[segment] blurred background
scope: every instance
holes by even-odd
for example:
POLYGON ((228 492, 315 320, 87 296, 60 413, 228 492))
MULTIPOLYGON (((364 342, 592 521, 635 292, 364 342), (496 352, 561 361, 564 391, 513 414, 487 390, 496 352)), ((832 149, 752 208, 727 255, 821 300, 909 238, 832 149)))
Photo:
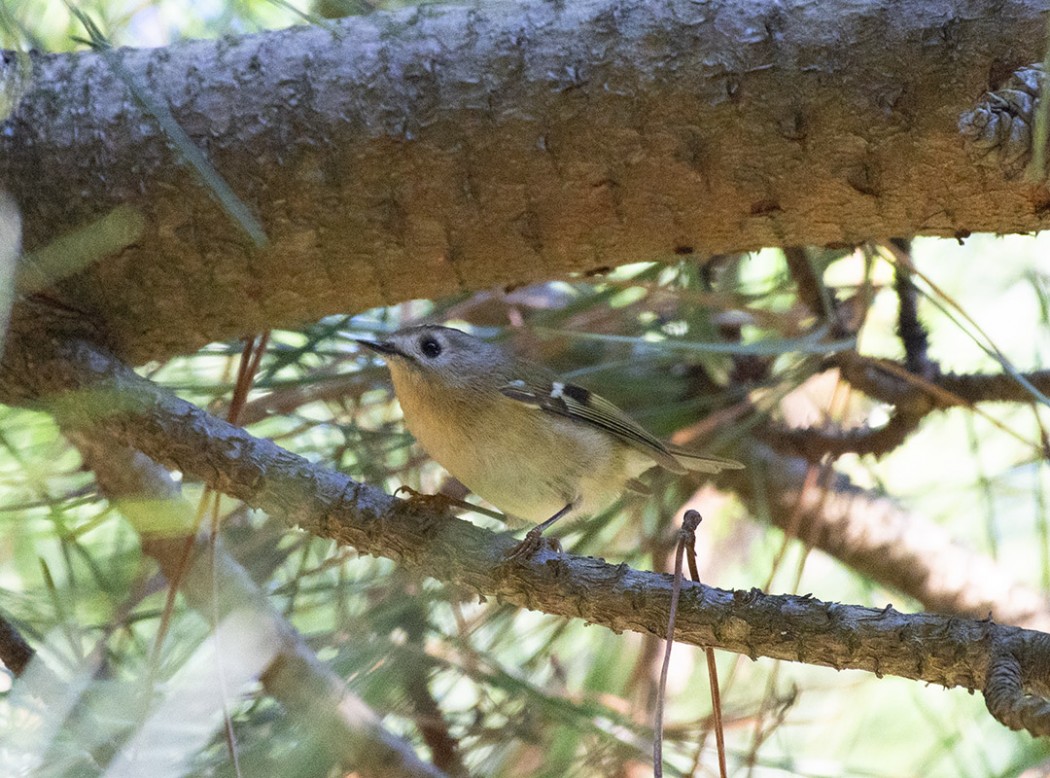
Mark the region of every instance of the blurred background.
MULTIPOLYGON (((827 601, 985 617, 1045 630, 1050 626, 1046 368, 1050 347, 1050 238, 974 236, 959 241, 924 239, 835 251, 800 248, 618 267, 600 275, 331 317, 300 331, 273 331, 261 346, 250 389, 236 390, 246 344, 215 344, 191 356, 141 367, 143 374, 218 415, 229 415, 235 395, 240 425, 314 461, 391 492, 401 485, 473 500, 415 446, 401 424, 386 370, 353 342, 414 322, 446 323, 501 340, 609 398, 660 437, 740 459, 749 468, 706 482, 653 473, 651 498, 626 497, 603 515, 559 530, 566 550, 658 571, 669 571, 681 513, 690 506, 704 514, 697 547, 703 582, 716 587, 806 593, 827 601)), ((454 776, 641 776, 651 774, 652 715, 662 643, 485 601, 304 533, 185 482, 183 494, 214 509, 209 526, 324 664, 383 716, 384 724, 454 776)), ((0 773, 14 775, 119 775, 117 754, 164 711, 166 745, 184 775, 340 775, 308 720, 296 719, 249 680, 222 690, 221 710, 174 704, 216 621, 170 593, 135 524, 103 498, 92 474, 45 413, 0 407, 0 616, 30 643, 47 672, 11 669, 0 680, 0 773), (204 722, 187 735, 180 718, 204 722)), ((1006 730, 986 713, 981 696, 895 679, 718 653, 730 775, 748 776, 1033 776, 1050 774, 1050 745, 1006 730)), ((78 2, 113 44, 144 46, 307 23, 379 9, 378 2, 143 2, 78 2)), ((668 687, 666 775, 716 775, 707 674, 701 651, 676 645, 668 687)), ((83 49, 84 27, 62 3, 9 0, 0 10, 4 49, 83 49)), ((217 648, 235 658, 243 647, 230 636, 217 648)), ((468 520, 502 531, 496 519, 466 512, 468 520)))

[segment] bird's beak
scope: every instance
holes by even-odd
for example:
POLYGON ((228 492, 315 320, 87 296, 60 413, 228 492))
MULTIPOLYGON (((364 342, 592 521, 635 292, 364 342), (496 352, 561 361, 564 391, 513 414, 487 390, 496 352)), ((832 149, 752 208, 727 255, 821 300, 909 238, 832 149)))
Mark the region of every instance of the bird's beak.
POLYGON ((402 356, 402 352, 392 343, 388 341, 371 341, 355 339, 355 342, 381 355, 390 356, 388 355, 402 356))

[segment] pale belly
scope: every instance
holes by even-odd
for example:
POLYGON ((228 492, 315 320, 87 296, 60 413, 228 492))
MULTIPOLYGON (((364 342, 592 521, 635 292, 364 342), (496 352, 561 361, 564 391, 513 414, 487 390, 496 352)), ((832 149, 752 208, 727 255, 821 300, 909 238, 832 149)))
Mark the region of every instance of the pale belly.
POLYGON ((633 478, 654 464, 650 458, 618 442, 600 430, 523 405, 507 399, 497 414, 491 411, 474 413, 469 424, 459 425, 460 429, 448 430, 448 425, 435 425, 420 408, 402 405, 407 426, 427 453, 473 492, 511 517, 530 523, 540 523, 572 503, 576 514, 592 514, 605 507, 621 494, 628 479, 633 478), (534 414, 545 414, 541 420, 534 414))

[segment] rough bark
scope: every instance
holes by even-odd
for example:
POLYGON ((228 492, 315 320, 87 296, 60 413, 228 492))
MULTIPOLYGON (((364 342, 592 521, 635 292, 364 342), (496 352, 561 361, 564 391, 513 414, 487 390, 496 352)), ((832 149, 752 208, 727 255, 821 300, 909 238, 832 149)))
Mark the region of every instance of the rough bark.
MULTIPOLYGON (((78 428, 136 449, 307 531, 352 545, 361 552, 392 557, 407 569, 524 607, 601 624, 616 631, 631 630, 659 636, 667 627, 672 582, 670 576, 633 570, 628 566, 542 551, 526 562, 506 559, 514 541, 454 518, 429 511, 322 468, 267 441, 256 438, 155 387, 105 352, 85 342, 49 336, 30 343, 21 337, 9 345, 0 374, 0 397, 18 396, 43 402, 65 428, 78 428)), ((1046 634, 969 619, 826 603, 807 596, 769 596, 756 590, 731 592, 685 582, 675 621, 675 640, 748 654, 893 675, 945 686, 984 689, 990 711, 1006 725, 1050 735, 1050 707, 1040 695, 1050 694, 1050 639, 1046 634)))
POLYGON ((552 277, 632 261, 783 245, 840 244, 910 235, 1043 230, 1050 219, 1046 190, 971 164, 958 130, 960 116, 1016 66, 1043 59, 1044 0, 791 3, 666 0, 523 1, 475 6, 429 6, 344 21, 337 31, 305 28, 153 49, 34 57, 34 84, 0 132, 0 179, 24 210, 26 246, 31 250, 120 204, 134 204, 146 218, 136 243, 68 281, 53 295, 97 321, 118 353, 134 362, 189 351, 209 341, 408 299, 552 277), (169 145, 166 135, 111 68, 115 57, 142 91, 171 114, 261 221, 270 243, 259 249, 236 227, 169 145))
MULTIPOLYGON (((1045 631, 1050 630, 1050 605, 1045 592, 1018 580, 1017 572, 958 542, 947 530, 877 490, 858 487, 849 478, 820 463, 826 451, 809 461, 784 451, 793 447, 781 445, 785 430, 767 421, 755 428, 755 438, 768 438, 770 445, 752 441, 734 454, 747 463, 747 470, 723 472, 715 481, 716 486, 741 498, 752 517, 764 517, 781 530, 830 555, 873 580, 895 589, 934 612, 982 618, 990 614, 997 622, 1045 631), (807 487, 811 466, 815 477, 807 487)), ((246 427, 269 414, 294 414, 306 402, 335 402, 350 396, 359 396, 370 383, 360 374, 349 375, 304 386, 281 387, 247 404, 237 419, 246 427)), ((955 388, 969 402, 1026 401, 1031 395, 1009 375, 974 374, 963 376, 948 374, 935 377, 935 386, 955 388)), ((913 408, 924 400, 912 385, 890 386, 891 400, 913 408)), ((1050 372, 1026 373, 1026 378, 1041 391, 1050 391, 1050 372)), ((823 430, 808 428, 798 432, 797 437, 819 437, 823 430)), ((939 398, 930 396, 925 407, 932 410, 939 398)))

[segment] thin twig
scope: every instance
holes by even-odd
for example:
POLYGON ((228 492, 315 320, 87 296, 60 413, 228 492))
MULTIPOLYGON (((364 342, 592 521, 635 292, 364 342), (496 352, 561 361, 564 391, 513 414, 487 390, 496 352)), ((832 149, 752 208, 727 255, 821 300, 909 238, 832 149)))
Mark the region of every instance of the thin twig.
POLYGON ((806 306, 814 316, 821 320, 825 320, 830 312, 827 310, 825 294, 822 279, 818 276, 805 248, 798 246, 789 246, 782 250, 789 271, 796 284, 798 297, 806 306))
POLYGON ((688 510, 685 514, 676 549, 674 574, 669 611, 668 630, 657 696, 654 727, 654 778, 662 778, 663 772, 663 721, 669 665, 674 638, 674 631, 682 579, 682 567, 685 547, 695 545, 695 529, 703 519, 696 510, 688 510))
MULTIPOLYGON (((727 778, 727 768, 722 710, 717 666, 713 647, 704 646, 707 664, 712 705, 712 715, 715 732, 720 778, 727 778)), ((690 542, 687 547, 688 551, 687 560, 691 578, 695 583, 700 583, 700 577, 697 564, 694 542, 690 542)), ((702 519, 701 515, 695 511, 689 510, 683 520, 683 529, 695 522, 697 527, 702 519)), ((693 539, 695 542, 695 527, 693 527, 693 539)))
POLYGON ((712 705, 712 714, 716 738, 717 754, 719 766, 719 775, 723 778, 727 778, 727 765, 721 702, 718 673, 714 650, 710 647, 704 647, 706 656, 712 705))
MULTIPOLYGON (((930 360, 928 352, 929 342, 926 330, 918 316, 918 291, 912 280, 910 269, 911 263, 897 262, 895 266, 895 286, 898 299, 898 333, 905 351, 905 364, 908 371, 929 379, 937 374, 937 365, 930 360)), ((911 245, 909 240, 895 238, 890 241, 899 253, 910 257, 911 245)))

